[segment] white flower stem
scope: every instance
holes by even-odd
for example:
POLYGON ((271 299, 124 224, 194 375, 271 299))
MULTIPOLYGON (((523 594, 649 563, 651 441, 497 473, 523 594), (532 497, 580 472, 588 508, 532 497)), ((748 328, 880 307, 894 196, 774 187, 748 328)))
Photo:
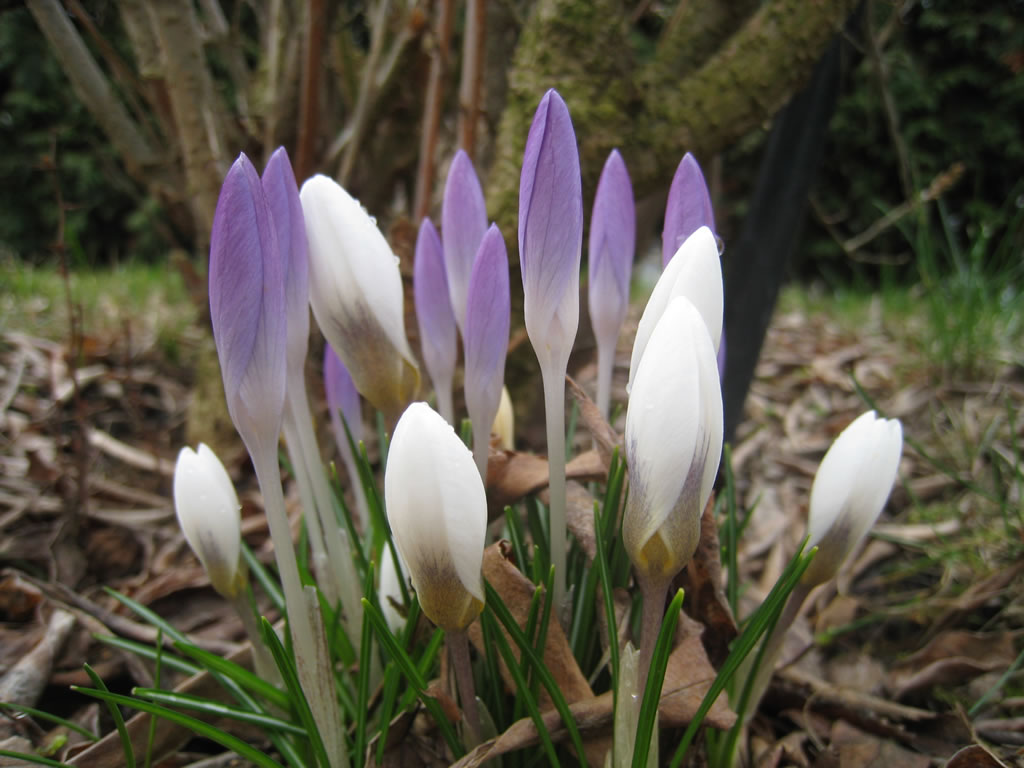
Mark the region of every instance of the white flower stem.
POLYGON ((598 340, 597 370, 597 383, 596 404, 603 418, 609 419, 612 378, 616 343, 614 339, 610 344, 603 340, 598 340))
POLYGON ((639 577, 638 582, 642 596, 642 613, 641 640, 638 672, 639 684, 638 688, 641 692, 645 690, 653 654, 664 618, 664 612, 665 600, 668 588, 668 583, 663 581, 655 583, 639 577))
MULTIPOLYGON (((284 500, 276 454, 276 444, 250 451, 262 495, 288 612, 288 624, 292 639, 300 684, 322 733, 333 723, 340 723, 340 713, 336 697, 333 692, 334 673, 330 666, 318 663, 324 655, 326 644, 322 621, 317 621, 315 631, 312 610, 319 610, 318 605, 312 607, 302 588, 284 500), (325 680, 330 682, 330 695, 325 695, 325 680)), ((338 754, 332 749, 331 760, 332 768, 344 768, 348 762, 343 750, 338 754)))
POLYGON ((455 672, 459 696, 465 720, 467 747, 472 748, 479 744, 481 740, 480 720, 477 705, 469 650, 468 637, 465 632, 447 631, 446 638, 450 660, 455 672))
POLYGON ((229 601, 242 622, 244 629, 252 647, 254 667, 256 672, 262 679, 275 684, 280 684, 281 680, 277 667, 263 641, 256 617, 255 607, 252 602, 248 586, 229 601))
MULTIPOLYGON (((358 651, 358 628, 362 624, 361 582, 357 575, 347 535, 339 526, 334 509, 334 503, 312 426, 312 421, 305 389, 299 376, 291 375, 289 380, 285 425, 291 417, 300 449, 301 462, 312 488, 312 494, 316 513, 319 518, 319 528, 326 551, 332 583, 331 588, 324 591, 334 603, 340 600, 345 616, 345 626, 358 651)), ((302 474, 302 470, 296 469, 296 474, 302 474)))
POLYGON ((567 558, 566 529, 565 424, 565 367, 561 366, 557 371, 542 369, 545 407, 549 476, 549 537, 551 562, 555 569, 554 584, 554 603, 556 614, 562 609, 566 592, 566 562, 567 558))

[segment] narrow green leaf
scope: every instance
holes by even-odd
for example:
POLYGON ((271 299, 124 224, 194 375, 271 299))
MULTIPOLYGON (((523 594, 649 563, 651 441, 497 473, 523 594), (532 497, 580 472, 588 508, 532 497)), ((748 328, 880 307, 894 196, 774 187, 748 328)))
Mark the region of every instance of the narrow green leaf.
POLYGON ((265 728, 272 729, 305 737, 306 733, 305 729, 274 716, 250 711, 196 696, 153 688, 136 687, 132 691, 133 695, 162 705, 192 710, 219 717, 224 717, 265 728))
POLYGON ((25 753, 4 749, 0 749, 0 757, 12 758, 34 764, 59 768, 74 768, 69 764, 40 756, 35 754, 25 753))
POLYGON ((604 522, 597 503, 595 501, 594 512, 594 525, 596 544, 595 566, 600 580, 604 608, 609 635, 610 670, 612 683, 611 690, 617 690, 619 675, 619 653, 617 627, 614 605, 614 600, 607 559, 606 542, 604 536, 604 522))
POLYGON ((241 543, 243 556, 250 572, 263 589, 278 612, 282 614, 286 613, 284 596, 279 584, 262 563, 258 559, 243 539, 241 543))
POLYGON ((281 765, 261 751, 254 748, 242 740, 226 732, 200 720, 152 702, 112 693, 108 691, 83 688, 72 685, 72 690, 107 702, 112 705, 121 704, 164 719, 186 728, 201 737, 209 739, 236 753, 241 757, 265 768, 284 768, 281 765))
POLYGON ((15 703, 7 702, 0 702, 0 709, 5 709, 13 712, 17 712, 64 727, 81 735, 89 741, 98 741, 100 736, 85 728, 71 721, 35 708, 15 703))
MULTIPOLYGON (((122 748, 125 756, 126 768, 135 768, 136 762, 133 748, 122 713, 116 704, 108 699, 106 702, 122 744, 122 748)), ((89 664, 83 664, 83 668, 99 691, 110 693, 101 678, 89 664)))
POLYGON ((526 554, 525 538, 521 521, 518 510, 510 506, 506 506, 504 511, 505 515, 507 528, 515 557, 517 566, 524 575, 528 575, 528 570, 529 566, 526 554))
POLYGON ((281 709, 290 709, 291 702, 287 694, 240 665, 236 663, 190 644, 178 643, 174 645, 180 652, 191 657, 212 672, 216 672, 233 681, 242 687, 265 699, 268 703, 281 709))
POLYGON ((657 714, 667 665, 684 596, 683 590, 679 589, 670 604, 659 632, 652 658, 639 716, 632 762, 633 768, 645 768, 657 718, 657 714))
MULTIPOLYGON (((94 639, 106 645, 135 654, 141 658, 155 662, 157 655, 156 647, 119 637, 94 634, 94 639)), ((167 667, 187 675, 193 675, 202 671, 202 667, 191 663, 179 657, 164 653, 162 663, 167 667)))

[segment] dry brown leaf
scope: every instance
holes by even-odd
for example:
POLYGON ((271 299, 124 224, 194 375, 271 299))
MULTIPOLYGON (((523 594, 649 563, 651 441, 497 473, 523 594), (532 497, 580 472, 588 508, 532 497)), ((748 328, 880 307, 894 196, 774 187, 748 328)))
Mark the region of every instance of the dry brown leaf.
POLYGON ((964 748, 955 753, 946 764, 944 768, 1008 768, 1008 764, 999 759, 989 750, 981 745, 976 744, 964 748))
MULTIPOLYGON (((525 497, 538 492, 547 486, 549 477, 547 460, 532 453, 491 449, 489 459, 486 484, 489 518, 493 520, 503 512, 505 506, 511 505, 525 497)), ((601 481, 606 478, 607 470, 596 451, 591 450, 577 456, 567 463, 566 478, 584 482, 601 481)))
POLYGON ((951 630, 937 635, 926 647, 896 665, 891 671, 889 688, 895 698, 900 699, 911 693, 939 685, 954 685, 964 683, 986 672, 1008 667, 1016 657, 1014 637, 1010 632, 981 634, 960 630, 951 630))
POLYGON ((580 421, 592 436, 606 474, 611 462, 611 457, 615 449, 619 448, 622 455, 621 437, 607 422, 596 405, 571 377, 566 377, 568 392, 578 403, 580 421))
POLYGON ((875 766, 899 766, 903 768, 928 768, 931 764, 931 757, 910 751, 890 740, 881 739, 858 729, 843 720, 838 720, 833 725, 831 735, 832 748, 838 752, 840 768, 871 768, 875 766))
MULTIPOLYGON (((717 674, 709 659, 701 638, 703 626, 690 619, 685 613, 680 615, 676 638, 676 646, 669 657, 662 689, 662 696, 659 708, 660 724, 665 727, 675 727, 689 724, 711 686, 717 674)), ((735 724, 735 715, 728 706, 724 692, 714 703, 705 720, 708 725, 725 730, 735 724)))

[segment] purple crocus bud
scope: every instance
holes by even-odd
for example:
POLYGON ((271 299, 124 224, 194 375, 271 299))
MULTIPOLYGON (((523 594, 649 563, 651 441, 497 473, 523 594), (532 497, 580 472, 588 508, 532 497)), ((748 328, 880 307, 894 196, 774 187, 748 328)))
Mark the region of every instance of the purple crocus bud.
POLYGON ((283 264, 286 272, 285 283, 285 309, 287 320, 288 370, 302 370, 308 348, 309 322, 308 251, 306 231, 298 189, 288 154, 281 146, 272 155, 263 173, 262 184, 273 219, 283 264))
POLYGON ((342 420, 343 416, 354 443, 358 443, 362 438, 362 414, 359 394, 348 370, 329 343, 325 344, 323 372, 326 398, 335 438, 340 450, 343 455, 349 452, 349 445, 342 420))
POLYGON ((464 344, 465 348, 465 399, 473 428, 475 457, 482 476, 486 479, 486 467, 491 427, 498 411, 504 379, 504 370, 509 339, 510 319, 510 293, 508 260, 504 240, 497 226, 492 224, 485 235, 476 256, 469 284, 464 344))
POLYGON ((613 150, 607 159, 597 186, 592 216, 589 241, 589 312, 598 348, 598 406, 606 416, 610 399, 610 387, 615 348, 619 332, 629 307, 629 290, 636 236, 635 209, 630 179, 624 161, 617 150, 613 150))
POLYGON ((449 296, 449 290, 441 241, 431 220, 425 217, 421 223, 416 243, 414 265, 413 285, 417 320, 419 325, 423 358, 437 395, 438 409, 448 422, 453 424, 452 383, 457 353, 456 325, 449 296))
POLYGON ((468 286, 474 259, 487 228, 486 207, 482 189, 471 160, 465 151, 460 149, 452 161, 447 178, 442 206, 442 226, 444 257, 450 301, 459 330, 464 336, 468 286))
POLYGON ((579 277, 583 222, 581 180, 578 150, 569 111, 557 91, 549 90, 542 99, 535 114, 527 140, 520 183, 518 236, 524 291, 524 311, 526 328, 542 369, 564 371, 577 332, 579 311, 579 277))
POLYGON ((706 226, 711 230, 712 234, 716 233, 710 194, 700 167, 691 153, 687 153, 678 166, 672 181, 667 201, 662 238, 663 267, 667 265, 681 245, 700 227, 706 226))
POLYGON ((247 157, 242 153, 231 167, 222 186, 212 227, 209 272, 209 290, 211 317, 230 416, 251 454, 273 450, 279 435, 284 407, 286 360, 285 274, 273 220, 259 176, 247 157))

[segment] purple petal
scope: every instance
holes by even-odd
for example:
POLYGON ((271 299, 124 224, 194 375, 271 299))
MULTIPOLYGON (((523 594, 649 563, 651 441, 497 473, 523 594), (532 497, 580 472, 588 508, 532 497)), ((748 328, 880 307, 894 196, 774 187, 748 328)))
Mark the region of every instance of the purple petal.
POLYGON ((283 266, 274 224, 259 177, 244 153, 233 164, 226 177, 219 196, 211 236, 209 283, 211 318, 231 417, 250 450, 276 444, 283 411, 286 363, 286 328, 283 266))
POLYGON ((285 309, 287 322, 289 370, 303 367, 308 346, 309 324, 308 249, 306 231, 298 188, 288 154, 283 147, 279 147, 272 155, 263 173, 262 184, 274 222, 283 263, 286 271, 285 286, 285 309))
POLYGON ((459 149, 452 161, 446 183, 442 207, 442 225, 444 258, 451 304, 460 331, 464 333, 468 285, 474 259, 487 227, 486 207, 482 189, 471 160, 464 150, 459 149))
POLYGON ((335 437, 343 455, 347 454, 349 446, 342 419, 342 414, 354 442, 358 443, 362 438, 362 416, 360 399, 351 375, 330 344, 326 342, 325 346, 323 370, 326 398, 335 437))
POLYGON ((624 161, 617 150, 613 150, 607 159, 597 186, 592 216, 589 241, 589 308, 593 327, 598 340, 607 337, 616 338, 628 307, 630 276, 634 257, 636 233, 635 209, 630 179, 624 161))
POLYGON ((505 244, 498 227, 492 224, 485 235, 476 257, 469 285, 465 338, 465 392, 467 408, 474 425, 482 424, 489 430, 499 405, 504 378, 505 363, 509 339, 510 317, 510 294, 508 260, 505 244))
POLYGON ((662 239, 663 267, 669 262, 682 243, 701 226, 708 226, 712 233, 716 233, 710 195, 699 165, 691 153, 687 153, 678 166, 672 181, 667 201, 662 239))
POLYGON ((450 381, 455 367, 457 351, 455 320, 450 300, 441 241, 431 220, 425 217, 421 223, 416 243, 413 282, 416 313, 420 331, 422 351, 425 363, 436 388, 438 380, 450 381))
MULTIPOLYGON (((532 327, 547 337, 541 343, 558 343, 566 356, 573 339, 553 339, 549 335, 557 330, 575 337, 575 326, 570 318, 559 318, 560 329, 553 325, 555 314, 569 298, 565 295, 578 284, 583 222, 581 180, 578 150, 569 111, 557 91, 549 90, 542 99, 535 114, 527 140, 520 183, 519 210, 519 243, 528 331, 532 327)), ((531 333, 531 340, 536 348, 539 341, 531 333)))

